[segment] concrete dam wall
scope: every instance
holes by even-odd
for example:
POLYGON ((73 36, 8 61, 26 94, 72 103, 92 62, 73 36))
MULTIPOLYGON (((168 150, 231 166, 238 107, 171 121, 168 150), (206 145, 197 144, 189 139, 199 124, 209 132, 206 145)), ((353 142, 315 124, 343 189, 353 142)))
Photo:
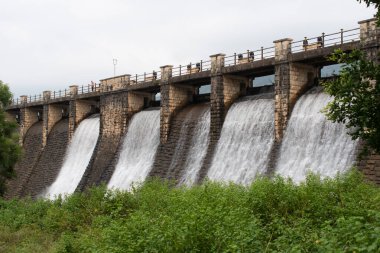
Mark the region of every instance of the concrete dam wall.
POLYGON ((380 184, 380 156, 374 153, 360 161, 356 158, 362 144, 350 140, 343 125, 329 123, 320 112, 329 99, 318 86, 321 79, 321 68, 332 63, 325 58, 337 48, 347 51, 358 49, 365 51, 368 55, 375 55, 379 47, 380 33, 372 24, 374 20, 360 21, 359 38, 328 45, 322 44, 310 49, 305 46, 300 52, 290 38, 274 41, 273 55, 256 58, 251 53, 229 56, 218 54, 210 56, 210 60, 183 69, 168 65, 162 66, 160 71, 142 77, 126 75, 105 79, 99 85, 86 89, 71 85, 68 92, 57 96, 55 92, 44 91, 42 100, 32 100, 26 96, 21 96, 21 101, 7 108, 8 113, 20 119, 20 133, 25 155, 16 167, 17 178, 8 183, 8 197, 37 196, 55 197, 53 195, 81 191, 88 187, 105 183, 111 188, 129 189, 131 185, 141 183, 148 177, 158 177, 174 180, 179 184, 191 185, 207 179, 248 184, 259 175, 272 176, 278 174, 289 177, 298 182, 310 171, 325 177, 346 171, 354 165, 358 165, 368 179, 380 184), (252 87, 253 79, 274 74, 274 83, 262 88, 252 87), (211 90, 208 94, 201 94, 200 90, 207 85, 211 90))

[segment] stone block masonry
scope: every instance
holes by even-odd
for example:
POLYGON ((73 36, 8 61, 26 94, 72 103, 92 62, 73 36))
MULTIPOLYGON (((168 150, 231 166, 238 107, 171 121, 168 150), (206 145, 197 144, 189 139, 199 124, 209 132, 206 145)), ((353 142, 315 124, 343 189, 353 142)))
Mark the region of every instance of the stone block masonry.
POLYGON ((175 85, 171 84, 172 66, 162 66, 161 69, 162 76, 161 83, 161 103, 160 126, 160 140, 161 144, 165 144, 167 142, 170 130, 170 125, 173 118, 179 111, 181 109, 191 102, 193 95, 195 91, 195 87, 187 86, 183 86, 175 85))
POLYGON ((45 147, 47 142, 48 137, 52 129, 58 121, 60 121, 68 107, 67 105, 65 105, 47 104, 43 106, 43 128, 42 147, 45 147))
POLYGON ((20 123, 21 121, 20 130, 20 145, 23 145, 24 143, 25 136, 28 131, 32 125, 33 125, 40 120, 38 116, 39 114, 42 118, 42 113, 43 113, 41 108, 28 107, 24 107, 20 109, 20 123))
POLYGON ((100 134, 92 157, 83 177, 78 186, 77 190, 81 191, 90 186, 100 184, 104 174, 109 166, 111 164, 120 142, 126 130, 128 113, 128 93, 112 93, 108 94, 102 95, 100 99, 100 134))
POLYGON ((293 108, 299 97, 309 88, 314 85, 314 81, 319 75, 319 68, 314 66, 305 64, 292 62, 290 58, 291 48, 291 43, 292 39, 286 39, 275 41, 275 58, 276 62, 275 69, 275 141, 279 142, 282 140, 285 129, 293 108))
POLYGON ((68 137, 70 141, 75 131, 75 130, 81 121, 87 117, 91 114, 94 113, 94 109, 98 106, 96 101, 88 100, 74 100, 74 99, 70 101, 69 110, 69 135, 68 137))
POLYGON ((23 196, 30 196, 34 198, 38 197, 38 195, 43 193, 47 187, 51 185, 57 177, 60 170, 62 166, 65 155, 68 142, 68 118, 61 120, 55 124, 53 128, 51 129, 47 139, 46 145, 42 152, 38 161, 33 168, 31 175, 25 183, 25 185, 21 194, 23 196))
POLYGON ((30 126, 27 132, 24 136, 23 145, 23 153, 21 158, 16 165, 14 169, 16 176, 13 180, 8 181, 6 186, 8 190, 7 191, 5 197, 8 198, 23 197, 23 192, 26 185, 28 181, 41 154, 42 150, 41 146, 42 142, 42 121, 39 121, 34 124, 30 126))

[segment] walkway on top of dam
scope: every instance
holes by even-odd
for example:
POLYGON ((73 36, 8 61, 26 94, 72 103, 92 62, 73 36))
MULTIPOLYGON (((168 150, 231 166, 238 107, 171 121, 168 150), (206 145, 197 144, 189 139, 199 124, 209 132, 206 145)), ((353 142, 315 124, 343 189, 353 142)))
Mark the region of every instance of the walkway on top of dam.
MULTIPOLYGON (((44 104, 67 103, 72 99, 93 99, 105 94, 133 91, 156 93, 160 92, 161 71, 154 71, 149 73, 145 73, 141 75, 121 75, 101 80, 100 84, 92 84, 78 87, 77 94, 72 94, 69 89, 49 92, 48 98, 42 94, 31 96, 24 96, 13 100, 11 105, 7 107, 7 110, 16 110, 22 107, 28 107, 41 106, 44 104), (108 84, 116 81, 116 78, 122 86, 116 88, 108 84)), ((348 51, 361 48, 360 39, 360 28, 345 30, 342 29, 338 32, 330 34, 324 34, 311 38, 307 38, 294 42, 290 39, 274 41, 274 43, 285 40, 290 41, 291 47, 289 61, 294 62, 305 63, 321 67, 332 64, 334 64, 326 58, 337 49, 348 51)), ((222 74, 227 75, 233 75, 245 77, 256 77, 274 74, 274 68, 277 63, 282 63, 281 58, 277 60, 275 46, 265 48, 261 47, 260 49, 238 53, 224 57, 224 66, 222 70, 222 74)), ((185 65, 181 65, 172 68, 170 83, 176 85, 202 85, 209 84, 211 79, 211 60, 203 60, 198 62, 185 65)))

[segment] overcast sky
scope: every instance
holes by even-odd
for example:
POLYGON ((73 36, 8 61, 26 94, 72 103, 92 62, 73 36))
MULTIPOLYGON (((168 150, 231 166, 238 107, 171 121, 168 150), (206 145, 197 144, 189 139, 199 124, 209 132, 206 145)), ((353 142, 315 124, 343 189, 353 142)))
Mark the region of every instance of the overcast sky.
POLYGON ((209 55, 221 52, 226 54, 264 47, 272 46, 273 40, 288 37, 299 40, 305 36, 314 37, 324 32, 329 33, 336 32, 341 28, 348 29, 358 27, 357 21, 373 17, 374 8, 368 8, 354 0, 267 0, 263 1, 251 0, 193 0, 189 1, 175 0, 0 0, 0 80, 9 84, 15 96, 40 94, 43 90, 54 90, 63 89, 73 84, 83 85, 101 79, 113 76, 113 58, 118 59, 116 74, 141 74, 145 71, 159 70, 160 66, 169 64, 176 65, 208 59, 209 55))

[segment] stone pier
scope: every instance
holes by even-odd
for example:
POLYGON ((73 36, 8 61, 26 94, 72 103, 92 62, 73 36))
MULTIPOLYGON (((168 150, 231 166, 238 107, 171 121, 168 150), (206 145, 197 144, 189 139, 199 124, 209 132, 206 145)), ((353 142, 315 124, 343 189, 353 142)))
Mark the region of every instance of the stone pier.
POLYGON ((172 65, 169 65, 161 67, 161 75, 162 75, 160 84, 161 88, 161 104, 160 127, 160 138, 161 144, 166 144, 170 130, 170 123, 172 119, 178 112, 181 109, 191 102, 193 95, 195 91, 195 88, 191 86, 183 86, 175 85, 171 82, 172 74, 172 65))

